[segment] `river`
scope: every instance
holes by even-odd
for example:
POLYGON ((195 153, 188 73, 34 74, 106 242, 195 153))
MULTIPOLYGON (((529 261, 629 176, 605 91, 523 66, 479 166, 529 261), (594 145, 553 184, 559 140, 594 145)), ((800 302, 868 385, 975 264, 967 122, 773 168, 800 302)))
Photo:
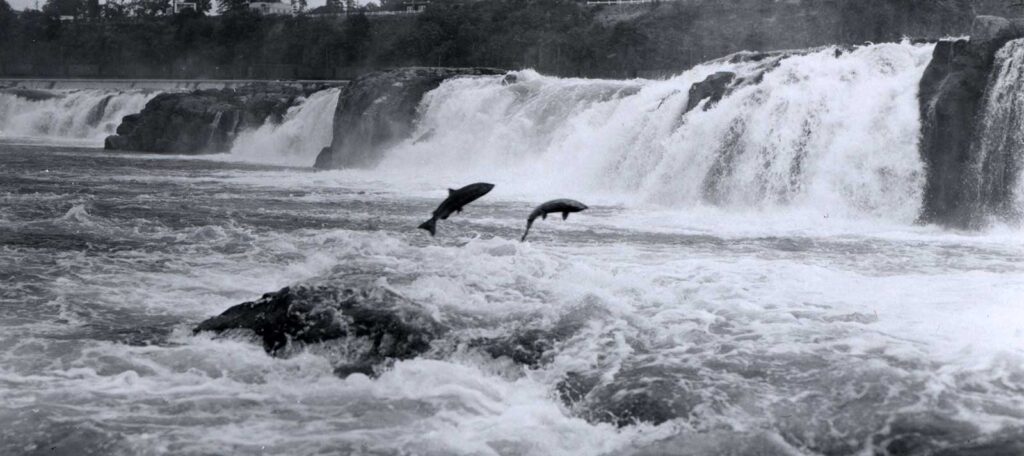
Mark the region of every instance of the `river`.
MULTIPOLYGON (((419 139, 395 146, 374 169, 315 171, 307 167, 329 137, 308 125, 329 125, 330 96, 312 96, 283 123, 248 132, 230 153, 200 157, 113 153, 98 149, 106 122, 84 122, 88 128, 25 128, 26 108, 6 117, 0 142, 0 396, 0 454, 912 454, 1012 454, 1024 450, 1024 238, 1015 223, 996 223, 981 231, 957 231, 917 223, 924 169, 916 153, 917 108, 913 88, 931 54, 929 45, 890 44, 865 47, 840 58, 830 49, 784 59, 760 83, 679 119, 689 85, 732 63, 717 62, 666 81, 585 81, 520 72, 518 84, 505 87, 498 78, 453 79, 427 95, 420 114, 419 139), (392 363, 376 378, 333 374, 348 352, 336 343, 305 347, 273 358, 248 334, 192 334, 195 324, 244 301, 295 283, 354 281, 356 286, 385 287, 425 307, 441 321, 460 315, 460 335, 502 335, 521 328, 551 328, 570 320, 579 328, 530 369, 463 345, 392 363), (436 239, 417 228, 451 188, 479 181, 497 184, 491 193, 440 225, 436 239), (587 212, 537 221, 527 242, 519 242, 526 216, 539 201, 573 197, 591 205, 587 212)), ((126 102, 143 103, 148 94, 127 94, 126 102)))

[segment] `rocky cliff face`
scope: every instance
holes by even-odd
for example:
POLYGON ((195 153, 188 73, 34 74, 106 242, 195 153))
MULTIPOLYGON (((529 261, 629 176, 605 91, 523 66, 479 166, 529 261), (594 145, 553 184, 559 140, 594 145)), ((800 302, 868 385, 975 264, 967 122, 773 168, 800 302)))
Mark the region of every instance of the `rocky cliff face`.
POLYGON ((984 99, 991 84, 996 52, 1011 40, 1024 36, 1024 22, 989 16, 981 16, 975 19, 970 39, 938 42, 933 57, 920 82, 919 97, 922 127, 920 150, 928 171, 921 217, 922 222, 935 223, 958 228, 974 228, 983 223, 986 206, 1001 203, 994 201, 983 201, 980 194, 986 175, 976 172, 984 158, 977 154, 984 99))
POLYGON ((315 167, 323 169, 336 168, 368 167, 377 163, 386 148, 408 137, 413 131, 417 108, 424 94, 440 85, 444 80, 455 77, 504 74, 503 70, 483 68, 405 68, 371 73, 357 78, 341 92, 334 118, 334 136, 331 146, 324 148, 316 160, 315 167))
POLYGON ((240 87, 235 89, 201 90, 184 93, 168 93, 159 95, 149 102, 141 113, 125 116, 115 134, 105 139, 105 149, 164 153, 193 154, 224 152, 230 149, 232 141, 242 129, 258 127, 268 120, 279 122, 297 99, 325 87, 298 88, 280 84, 263 83, 240 87))

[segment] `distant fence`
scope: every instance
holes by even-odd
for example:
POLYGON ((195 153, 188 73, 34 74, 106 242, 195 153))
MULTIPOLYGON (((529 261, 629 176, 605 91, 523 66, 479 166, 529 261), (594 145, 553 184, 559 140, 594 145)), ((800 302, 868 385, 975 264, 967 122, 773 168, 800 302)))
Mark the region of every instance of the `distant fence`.
POLYGON ((422 13, 424 9, 418 9, 416 10, 379 11, 362 11, 358 10, 354 11, 346 11, 326 13, 321 13, 309 14, 310 16, 317 17, 341 17, 363 15, 371 17, 378 17, 397 16, 412 15, 422 13))

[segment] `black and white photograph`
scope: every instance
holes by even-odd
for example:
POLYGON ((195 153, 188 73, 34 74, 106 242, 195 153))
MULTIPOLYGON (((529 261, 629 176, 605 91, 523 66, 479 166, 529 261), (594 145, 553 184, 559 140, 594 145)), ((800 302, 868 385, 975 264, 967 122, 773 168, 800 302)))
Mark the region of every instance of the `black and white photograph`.
POLYGON ((1024 0, 0 0, 0 456, 254 455, 489 456, 1024 456, 1024 0))

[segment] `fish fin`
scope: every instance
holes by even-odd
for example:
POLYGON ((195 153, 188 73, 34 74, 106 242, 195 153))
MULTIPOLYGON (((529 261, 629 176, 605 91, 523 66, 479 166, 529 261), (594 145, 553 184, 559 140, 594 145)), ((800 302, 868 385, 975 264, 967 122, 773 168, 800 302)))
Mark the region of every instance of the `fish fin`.
POLYGON ((569 212, 567 211, 562 213, 562 219, 565 220, 568 218, 569 214, 569 212))
POLYGON ((450 195, 456 192, 455 191, 455 190, 450 188, 448 188, 448 194, 450 195))
POLYGON ((431 218, 431 219, 418 226, 418 228, 426 230, 432 235, 430 236, 435 236, 436 232, 436 224, 437 218, 431 218))
POLYGON ((546 220, 546 217, 547 213, 543 213, 541 217, 542 217, 543 220, 546 220))

